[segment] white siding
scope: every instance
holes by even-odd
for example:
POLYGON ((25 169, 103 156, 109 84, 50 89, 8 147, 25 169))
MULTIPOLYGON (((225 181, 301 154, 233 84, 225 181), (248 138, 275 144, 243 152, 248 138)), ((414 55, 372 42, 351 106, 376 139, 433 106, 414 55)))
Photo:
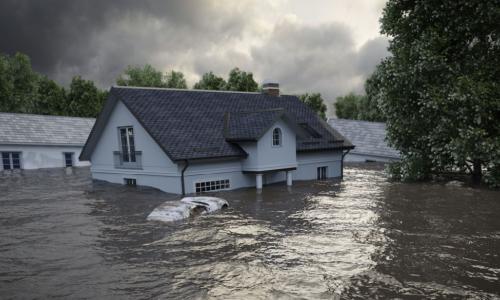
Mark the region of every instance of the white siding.
MULTIPOLYGON (((91 164, 86 161, 79 161, 78 158, 83 147, 71 146, 55 146, 21 145, 0 145, 0 152, 21 152, 21 169, 28 169, 51 168, 60 168, 65 167, 64 152, 73 152, 74 154, 73 160, 74 166, 88 166, 91 164)), ((3 165, 0 161, 0 170, 3 170, 3 165)))
POLYGON ((137 180, 137 185, 144 185, 154 187, 170 193, 181 193, 181 188, 180 173, 176 164, 171 161, 168 157, 125 106, 124 104, 118 101, 98 142, 91 157, 92 166, 91 170, 94 179, 105 180, 111 182, 123 184, 125 178, 133 178, 137 180), (131 126, 134 128, 134 138, 136 151, 142 151, 142 169, 138 170, 134 169, 116 169, 114 165, 113 151, 120 151, 118 127, 131 126))
POLYGON ((293 180, 312 180, 317 179, 317 168, 325 166, 327 167, 327 177, 330 178, 341 177, 341 167, 342 151, 327 151, 323 152, 319 152, 299 153, 297 156, 298 166, 297 170, 293 174, 293 180))
POLYGON ((243 171, 257 171, 277 169, 292 168, 297 167, 296 150, 296 134, 286 123, 279 119, 256 143, 241 143, 242 148, 249 154, 247 158, 243 160, 243 171), (282 145, 276 147, 272 145, 272 136, 273 130, 277 127, 281 129, 282 135, 282 145))

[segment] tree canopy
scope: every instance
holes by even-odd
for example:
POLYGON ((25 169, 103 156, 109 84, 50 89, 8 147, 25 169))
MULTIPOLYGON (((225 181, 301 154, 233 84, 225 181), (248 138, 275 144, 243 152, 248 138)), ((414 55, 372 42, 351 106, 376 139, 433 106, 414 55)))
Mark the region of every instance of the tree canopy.
POLYGON ((173 88, 186 89, 187 85, 184 76, 181 72, 173 71, 167 72, 164 76, 161 71, 157 70, 149 64, 147 64, 142 67, 138 66, 128 66, 122 74, 116 80, 117 85, 122 86, 156 87, 161 88, 173 88))
POLYGON ((500 56, 499 28, 500 10, 497 1, 470 0, 442 1, 422 1, 388 0, 381 21, 382 33, 390 36, 389 49, 392 54, 377 67, 377 83, 371 92, 387 118, 388 137, 391 144, 402 152, 402 162, 391 167, 395 178, 415 180, 427 179, 436 174, 459 171, 471 173, 474 182, 479 182, 484 172, 486 181, 492 185, 500 186, 500 56))
POLYGON ((27 55, 18 53, 13 56, 0 54, 0 111, 7 112, 43 114, 88 117, 96 117, 100 111, 107 94, 96 87, 92 81, 85 80, 79 77, 74 77, 68 90, 60 86, 52 80, 32 70, 30 59, 27 55))
POLYGON ((203 74, 202 78, 193 86, 194 89, 209 90, 223 90, 225 89, 227 84, 225 80, 223 78, 216 75, 211 71, 210 72, 203 74))
POLYGON ((250 72, 241 71, 239 68, 235 68, 230 71, 228 80, 226 86, 223 90, 235 91, 256 92, 260 89, 257 83, 253 78, 253 74, 250 72))
POLYGON ((319 116, 323 119, 326 119, 326 112, 327 108, 322 97, 320 93, 306 93, 299 96, 299 99, 315 111, 316 111, 319 116))

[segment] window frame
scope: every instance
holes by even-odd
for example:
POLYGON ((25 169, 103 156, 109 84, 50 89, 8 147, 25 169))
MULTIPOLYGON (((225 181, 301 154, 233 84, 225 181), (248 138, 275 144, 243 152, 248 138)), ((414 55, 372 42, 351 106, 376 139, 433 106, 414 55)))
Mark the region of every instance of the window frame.
POLYGON ((135 134, 133 126, 119 126, 118 129, 118 135, 120 147, 121 156, 120 158, 123 163, 137 163, 136 152, 135 134), (126 145, 123 144, 124 140, 122 134, 122 130, 125 130, 125 137, 126 145), (130 136, 130 130, 132 134, 130 136), (129 142, 132 141, 132 143, 129 142))
POLYGON ((67 167, 73 167, 75 165, 74 152, 63 152, 64 166, 67 167), (68 165, 68 160, 67 155, 70 155, 71 163, 72 164, 68 165))
POLYGON ((2 162, 2 169, 5 170, 11 170, 22 169, 22 152, 20 151, 1 151, 0 154, 2 162), (4 168, 6 167, 4 155, 7 154, 8 156, 8 168, 4 168), (17 160, 17 164, 14 163, 14 160, 17 160), (17 158, 14 158, 14 155, 17 155, 17 158), (17 167, 14 166, 17 165, 17 167))
POLYGON ((194 182, 194 190, 196 194, 202 193, 219 191, 226 190, 230 189, 230 179, 228 178, 226 179, 212 179, 204 181, 198 181, 194 182))
POLYGON ((319 166, 321 167, 317 167, 317 180, 324 180, 328 178, 328 166, 319 166))
POLYGON ((275 127, 272 132, 272 147, 282 147, 283 142, 283 138, 282 131, 280 127, 275 127), (277 143, 274 142, 278 141, 277 142, 277 143), (276 134, 277 132, 277 136, 276 134))

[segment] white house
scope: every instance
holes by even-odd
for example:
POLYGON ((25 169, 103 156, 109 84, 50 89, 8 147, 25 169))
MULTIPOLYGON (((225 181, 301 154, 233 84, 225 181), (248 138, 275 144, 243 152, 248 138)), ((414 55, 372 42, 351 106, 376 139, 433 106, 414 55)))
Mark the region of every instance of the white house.
POLYGON ((330 118, 327 123, 334 129, 351 141, 351 142, 357 146, 345 156, 345 161, 352 162, 388 162, 400 160, 400 153, 395 149, 389 146, 388 145, 386 139, 386 130, 385 123, 379 122, 373 122, 356 120, 338 119, 330 118))
POLYGON ((83 160, 90 160, 92 164, 91 171, 94 179, 123 184, 151 186, 167 192, 180 194, 232 189, 255 186, 260 190, 263 185, 283 181, 291 186, 293 180, 308 180, 341 177, 343 151, 355 148, 295 96, 279 95, 279 84, 265 84, 263 93, 256 93, 127 87, 113 87, 106 103, 94 126, 80 157, 83 160))
POLYGON ((78 160, 80 153, 94 123, 95 119, 27 114, 13 113, 0 113, 0 153, 1 159, 0 170, 25 169, 53 168, 75 166, 89 166, 90 162, 78 160))

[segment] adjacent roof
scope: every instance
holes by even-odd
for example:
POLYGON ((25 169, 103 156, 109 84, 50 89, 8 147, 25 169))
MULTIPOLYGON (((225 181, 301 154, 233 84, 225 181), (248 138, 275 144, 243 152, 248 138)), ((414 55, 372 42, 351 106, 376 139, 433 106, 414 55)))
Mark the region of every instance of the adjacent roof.
POLYGON ((73 146, 83 146, 88 137, 95 120, 91 118, 84 118, 42 115, 25 114, 17 113, 0 113, 0 144, 33 145, 50 145, 73 146))
POLYGON ((82 159, 90 159, 91 154, 110 115, 116 102, 121 100, 125 105, 158 144, 173 161, 193 159, 237 157, 243 157, 247 155, 239 145, 226 139, 225 132, 225 118, 228 114, 237 116, 234 128, 236 136, 242 135, 253 137, 282 111, 296 124, 305 123, 319 133, 320 137, 308 137, 297 142, 297 151, 308 151, 342 149, 354 148, 350 143, 318 117, 316 113, 304 104, 295 96, 282 95, 278 97, 260 93, 190 90, 126 87, 113 87, 110 92, 109 98, 94 127, 81 155, 82 159), (244 117, 243 112, 252 112, 244 117), (248 126, 247 131, 243 129, 248 126))
POLYGON ((355 120, 339 119, 329 119, 328 122, 332 127, 352 142, 356 147, 351 153, 391 158, 400 158, 399 152, 396 150, 388 146, 386 140, 386 130, 385 123, 379 122, 372 122, 355 120))

